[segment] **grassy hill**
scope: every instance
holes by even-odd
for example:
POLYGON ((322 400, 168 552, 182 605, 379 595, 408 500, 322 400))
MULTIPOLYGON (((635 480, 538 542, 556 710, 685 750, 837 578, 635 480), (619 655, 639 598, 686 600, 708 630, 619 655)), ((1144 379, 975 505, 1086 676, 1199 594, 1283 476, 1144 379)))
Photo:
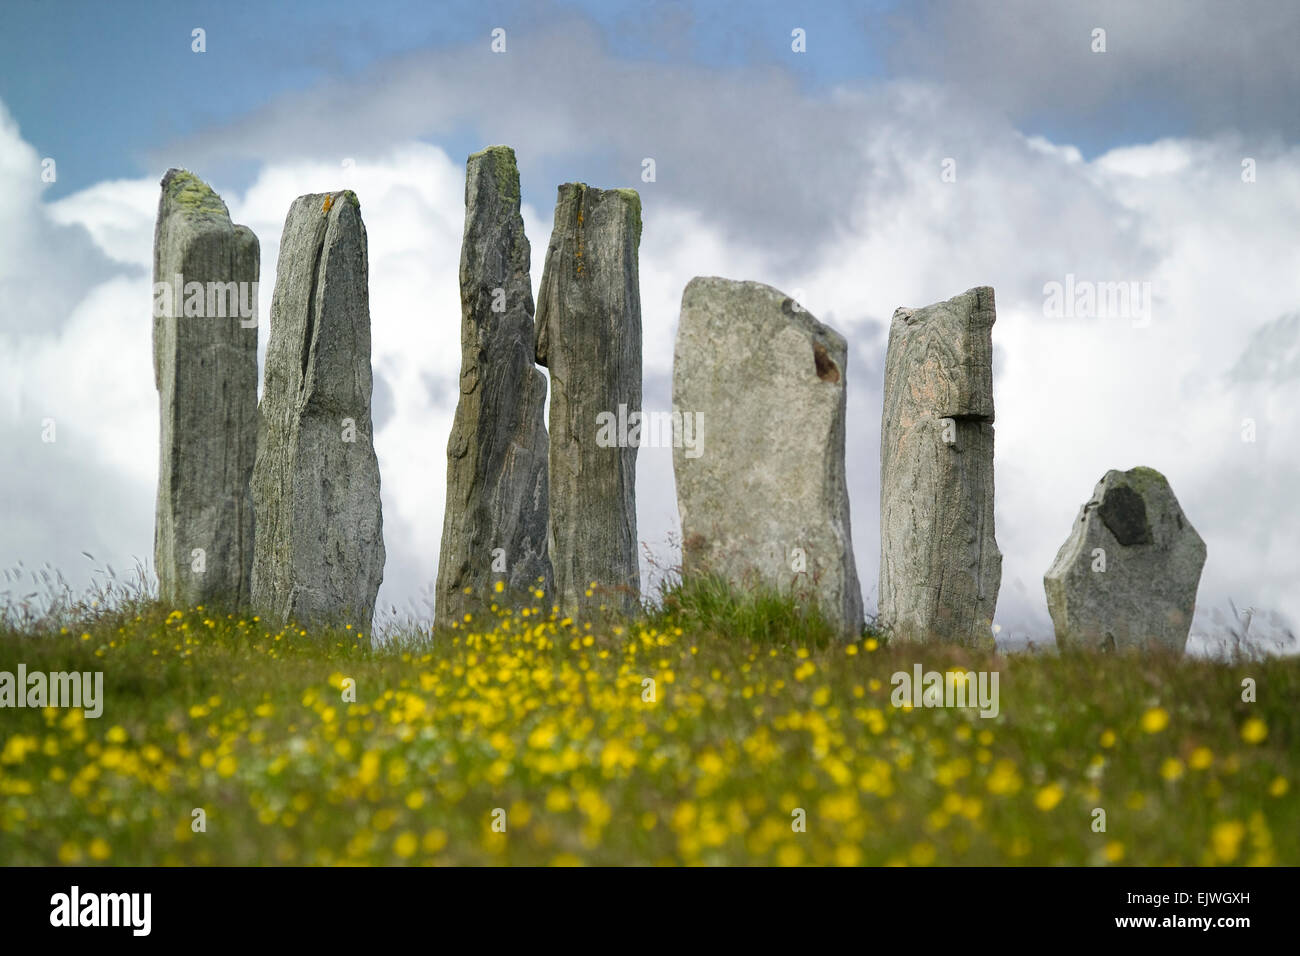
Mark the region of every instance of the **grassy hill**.
POLYGON ((890 646, 878 635, 847 645, 829 642, 819 621, 773 599, 745 602, 708 588, 670 594, 661 611, 640 620, 579 623, 531 608, 442 633, 420 633, 375 648, 349 631, 273 630, 256 618, 138 603, 84 622, 0 627, 0 671, 103 671, 105 703, 98 720, 71 709, 0 709, 0 860, 10 864, 497 864, 1299 864, 1300 659, 1223 663, 1202 660, 979 653, 954 648, 890 646), (999 672, 999 713, 986 719, 973 708, 893 707, 891 677, 920 665, 999 672), (1254 679, 1258 702, 1242 701, 1244 677, 1254 679), (1094 832, 1097 808, 1105 811, 1105 832, 1094 832))

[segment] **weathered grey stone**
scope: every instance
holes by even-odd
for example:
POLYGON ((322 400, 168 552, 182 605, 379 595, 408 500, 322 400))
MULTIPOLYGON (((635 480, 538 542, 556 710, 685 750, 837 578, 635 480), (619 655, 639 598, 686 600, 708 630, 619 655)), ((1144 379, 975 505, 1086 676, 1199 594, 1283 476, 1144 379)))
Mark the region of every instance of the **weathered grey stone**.
POLYGON ((1133 650, 1162 649, 1182 652, 1188 639, 1200 576, 1206 557, 1206 545, 1185 516, 1165 477, 1153 468, 1138 467, 1128 471, 1109 470, 1095 488, 1091 499, 1083 505, 1070 533, 1044 577, 1048 606, 1054 624, 1058 648, 1097 650, 1133 650))
POLYGON ((681 415, 681 428, 674 422, 674 467, 683 541, 683 576, 712 573, 743 589, 757 585, 794 595, 816 605, 847 639, 858 639, 863 629, 863 602, 852 549, 845 468, 846 368, 846 340, 775 288, 758 283, 698 276, 685 287, 674 354, 673 413, 681 415))
POLYGON ((462 359, 459 400, 447 449, 447 492, 437 584, 436 622, 445 626, 462 620, 465 614, 479 615, 494 601, 506 607, 536 602, 535 590, 550 595, 553 577, 547 551, 548 480, 547 435, 544 418, 547 387, 545 374, 534 365, 533 299, 529 272, 530 249, 520 212, 519 177, 513 149, 497 145, 469 157, 467 164, 466 213, 460 265, 462 359))
POLYGON ((1001 579, 1001 556, 994 537, 994 448, 991 328, 995 320, 994 290, 979 286, 947 301, 918 309, 899 308, 893 316, 887 350, 881 436, 881 545, 879 620, 897 639, 992 647, 991 626, 1001 579))
POLYGON ((537 307, 536 360, 550 369, 549 524, 548 549, 554 571, 557 603, 569 614, 599 603, 629 613, 640 608, 635 499, 636 444, 606 447, 598 439, 598 415, 624 416, 640 409, 642 390, 642 351, 638 261, 641 221, 639 195, 631 189, 602 190, 572 183, 560 186, 537 307), (593 581, 598 587, 590 599, 585 594, 593 581))
POLYGON ((257 286, 261 259, 257 237, 246 227, 232 224, 225 204, 209 186, 187 171, 170 169, 163 178, 155 233, 153 345, 155 380, 160 399, 161 434, 155 536, 155 562, 162 600, 178 608, 210 603, 235 608, 248 602, 253 549, 253 508, 248 488, 256 450, 257 420, 257 286))
POLYGON ((291 206, 281 240, 259 419, 258 451, 252 481, 256 531, 252 587, 254 604, 275 620, 317 624, 347 623, 368 632, 385 560, 378 465, 373 443, 371 408, 372 387, 367 238, 356 195, 348 191, 300 196, 291 206))

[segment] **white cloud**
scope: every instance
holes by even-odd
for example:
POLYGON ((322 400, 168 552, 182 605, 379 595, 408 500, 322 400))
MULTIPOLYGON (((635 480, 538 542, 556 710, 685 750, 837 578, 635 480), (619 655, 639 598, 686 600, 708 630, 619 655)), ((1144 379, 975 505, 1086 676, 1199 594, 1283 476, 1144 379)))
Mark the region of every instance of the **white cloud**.
MULTIPOLYGON (((704 162, 687 189, 676 193, 647 186, 641 266, 647 407, 667 408, 680 291, 694 274, 756 279, 799 294, 804 305, 850 339, 848 457, 855 545, 864 594, 872 604, 878 560, 878 440, 885 323, 898 305, 924 305, 984 283, 996 287, 997 519, 1005 573, 998 617, 1011 631, 1048 633, 1041 576, 1103 471, 1146 463, 1163 471, 1210 549, 1200 599, 1279 609, 1300 621, 1300 601, 1287 574, 1299 562, 1300 516, 1291 503, 1300 469, 1297 384, 1288 378, 1231 379, 1228 374, 1258 331, 1300 303, 1300 270, 1291 236, 1300 205, 1300 152, 1258 147, 1259 182, 1240 182, 1241 142, 1232 135, 1126 147, 1088 162, 1072 145, 1026 136, 995 117, 956 110, 944 95, 909 83, 867 99, 837 93, 834 108, 866 119, 838 128, 833 150, 793 152, 776 166, 818 183, 790 199, 819 194, 833 211, 820 234, 745 234, 746 211, 720 216, 692 200, 717 180, 747 175, 744 169, 704 162), (1154 298, 1151 323, 1140 327, 1125 319, 1050 319, 1043 314, 1043 285, 1069 275, 1095 282, 1150 281, 1154 298), (1244 416, 1259 422, 1256 444, 1239 440, 1244 416), (941 181, 941 162, 956 158, 957 182, 941 181)), ((264 342, 282 218, 297 194, 348 187, 357 190, 369 234, 373 355, 388 564, 380 607, 404 608, 435 575, 445 488, 445 445, 454 409, 459 360, 457 270, 463 211, 463 166, 432 146, 405 140, 351 165, 283 157, 264 164, 247 191, 224 195, 235 221, 252 226, 263 244, 261 336, 264 342)), ((149 364, 148 288, 138 267, 149 262, 156 182, 100 184, 47 207, 28 183, 26 201, 4 207, 1 235, 80 229, 118 273, 75 285, 78 297, 40 332, 5 333, 0 375, 18 378, 22 429, 51 407, 91 438, 88 456, 60 464, 78 471, 80 487, 113 489, 112 494, 49 498, 44 504, 52 528, 71 512, 86 529, 129 488, 135 524, 152 510, 157 411, 149 364)), ((669 450, 642 449, 638 466, 640 538, 658 549, 677 522, 669 450)), ((551 211, 527 203, 550 192, 524 178, 525 220, 532 245, 534 288, 540 284, 551 211)), ((49 554, 37 521, 25 515, 0 558, 49 554)), ((98 553, 151 538, 146 516, 143 527, 106 526, 101 539, 76 544, 98 553)), ((0 145, 1 177, 30 176, 31 151, 12 133, 0 145)), ((0 281, 14 282, 18 266, 0 260, 0 281)), ((36 466, 36 448, 25 445, 16 460, 36 466)))

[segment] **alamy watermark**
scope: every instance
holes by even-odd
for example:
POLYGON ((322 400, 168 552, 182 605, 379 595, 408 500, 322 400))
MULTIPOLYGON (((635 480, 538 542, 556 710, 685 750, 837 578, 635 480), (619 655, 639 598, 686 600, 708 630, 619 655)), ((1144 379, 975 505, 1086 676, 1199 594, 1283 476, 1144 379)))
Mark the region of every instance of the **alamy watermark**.
POLYGON ((890 681, 894 688, 890 702, 896 707, 978 707, 982 718, 995 718, 999 712, 999 672, 952 670, 942 673, 935 671, 924 672, 921 663, 916 663, 912 673, 900 671, 893 674, 890 681))
POLYGON ((28 672, 25 664, 19 663, 16 672, 0 671, 0 707, 65 708, 82 708, 84 717, 93 719, 101 716, 103 707, 103 672, 28 672))
POLYGON ((701 412, 661 411, 629 411, 627 404, 619 404, 617 413, 604 410, 596 415, 597 430, 596 445, 601 448, 624 447, 682 447, 686 458, 699 458, 703 453, 703 417, 701 412))
POLYGON ((195 317, 200 318, 240 318, 240 327, 249 328, 257 326, 258 282, 228 282, 210 281, 206 283, 195 281, 185 282, 182 274, 176 273, 171 281, 155 282, 153 288, 153 317, 160 318, 195 317))
POLYGON ((1152 316, 1152 283, 1147 280, 1099 282, 1077 279, 1074 273, 1067 273, 1064 282, 1050 281, 1043 285, 1043 314, 1048 319, 1070 318, 1131 319, 1134 327, 1143 328, 1150 325, 1152 316))

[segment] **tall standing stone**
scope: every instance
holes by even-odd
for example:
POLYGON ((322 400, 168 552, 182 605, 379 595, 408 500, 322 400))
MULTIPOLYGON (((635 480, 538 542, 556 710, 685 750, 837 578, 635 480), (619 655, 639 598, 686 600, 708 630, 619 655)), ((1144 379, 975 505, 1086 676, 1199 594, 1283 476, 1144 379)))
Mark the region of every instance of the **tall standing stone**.
POLYGON ((461 359, 460 396, 447 449, 447 493, 437 585, 437 622, 445 626, 461 620, 466 613, 479 614, 492 600, 509 605, 531 602, 534 590, 552 591, 552 573, 547 551, 548 480, 547 435, 544 419, 547 388, 545 374, 535 367, 533 301, 530 277, 530 249, 520 211, 520 183, 514 152, 507 146, 493 146, 468 158, 465 198, 466 214, 459 272, 461 295, 461 359), (499 596, 493 588, 499 581, 505 590, 499 596))
POLYGON ((235 608, 249 601, 253 548, 253 509, 248 487, 257 447, 257 289, 260 265, 259 241, 249 228, 232 224, 226 205, 209 186, 187 171, 170 169, 162 180, 154 246, 153 346, 155 381, 160 400, 161 434, 155 536, 155 561, 162 601, 178 608, 211 603, 235 608))
POLYGON ((367 238, 356 195, 345 191, 301 196, 291 205, 281 241, 260 410, 258 452, 252 480, 256 533, 252 586, 254 604, 279 621, 296 620, 302 623, 347 623, 368 632, 385 563, 378 464, 373 445, 371 410, 372 387, 367 238))
POLYGON ((684 290, 673 368, 674 466, 683 542, 683 576, 711 572, 740 587, 760 585, 811 600, 848 640, 860 637, 863 625, 863 604, 852 548, 845 467, 846 341, 788 297, 768 285, 709 277, 693 279, 684 290))
POLYGON ((557 603, 569 614, 598 602, 627 613, 640 608, 635 498, 636 442, 628 440, 627 415, 640 410, 642 391, 642 352, 638 252, 641 230, 640 196, 631 189, 602 190, 570 182, 559 187, 552 234, 546 256, 537 311, 536 359, 551 372, 549 465, 550 505, 548 548, 554 572, 557 603), (612 447, 599 426, 610 416, 616 420, 612 447), (590 599, 585 594, 593 581, 599 587, 590 599))
POLYGON ((1054 625, 1058 647, 1104 651, 1162 649, 1182 653, 1189 634, 1199 581, 1207 553, 1205 544, 1185 516, 1165 477, 1153 468, 1138 467, 1128 471, 1109 470, 1095 487, 1092 498, 1082 506, 1070 534, 1044 578, 1048 606, 1054 625))
POLYGON ((900 308, 894 313, 888 341, 881 436, 881 502, 880 623, 901 640, 992 646, 991 626, 1001 579, 1001 555, 994 536, 994 448, 991 328, 995 320, 994 292, 990 287, 978 287, 944 302, 917 309, 900 308))

